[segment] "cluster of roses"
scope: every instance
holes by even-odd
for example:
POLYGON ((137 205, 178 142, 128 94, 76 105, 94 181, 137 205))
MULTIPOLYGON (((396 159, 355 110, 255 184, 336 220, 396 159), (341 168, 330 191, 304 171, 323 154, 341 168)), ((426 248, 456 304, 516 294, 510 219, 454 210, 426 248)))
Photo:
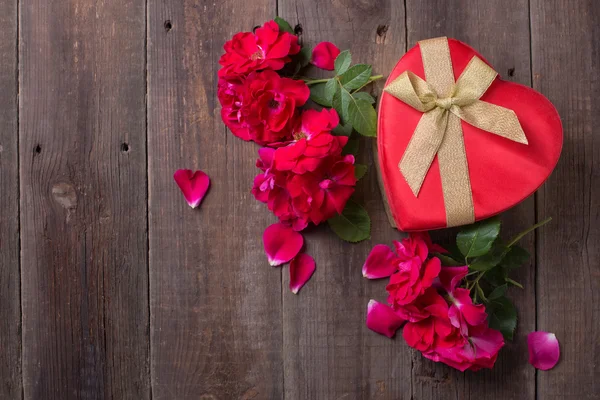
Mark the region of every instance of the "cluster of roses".
POLYGON ((375 332, 391 337, 404 324, 403 336, 408 345, 420 351, 427 358, 437 362, 442 362, 461 371, 493 367, 499 351, 504 345, 503 333, 488 326, 486 310, 484 304, 474 304, 471 298, 470 290, 461 286, 468 272, 468 267, 448 267, 442 266, 439 258, 429 256, 430 252, 447 253, 444 249, 432 243, 427 233, 412 234, 400 242, 394 240, 395 254, 388 246, 382 245, 375 246, 368 257, 363 268, 363 275, 370 279, 390 277, 390 281, 386 288, 389 294, 388 299, 389 306, 373 300, 369 302, 367 314, 367 326, 375 332))
MULTIPOLYGON (((310 222, 318 224, 342 212, 347 201, 353 192, 356 181, 354 170, 354 156, 342 154, 342 150, 348 141, 348 137, 332 135, 332 130, 340 123, 336 110, 300 110, 310 96, 309 88, 304 81, 281 76, 277 71, 281 71, 301 50, 297 36, 282 30, 275 21, 270 21, 254 31, 238 33, 224 45, 225 52, 219 62, 222 67, 219 71, 218 97, 222 106, 221 115, 224 122, 234 135, 244 140, 253 141, 266 147, 260 149, 256 165, 263 171, 255 178, 252 192, 259 201, 266 203, 271 211, 285 224, 297 231, 304 229, 310 222)), ((313 64, 320 64, 314 60, 321 55, 316 51, 313 55, 313 64)), ((331 47, 318 45, 315 50, 319 48, 329 51, 331 47)), ((332 57, 327 57, 329 65, 333 63, 332 57)))

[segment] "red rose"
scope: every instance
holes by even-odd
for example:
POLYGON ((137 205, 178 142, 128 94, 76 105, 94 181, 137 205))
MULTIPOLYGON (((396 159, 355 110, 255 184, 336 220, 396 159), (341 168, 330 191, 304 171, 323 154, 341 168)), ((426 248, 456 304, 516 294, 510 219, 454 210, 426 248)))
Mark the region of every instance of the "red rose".
POLYGON ((405 261, 401 261, 398 265, 398 271, 390 277, 390 281, 386 288, 389 293, 388 302, 394 306, 394 308, 411 303, 420 295, 424 293, 426 289, 430 287, 441 270, 441 263, 439 259, 435 257, 427 260, 419 256, 415 256, 405 261))
POLYGON ((280 77, 275 71, 264 71, 250 74, 247 78, 234 77, 220 78, 218 96, 222 106, 221 114, 224 122, 233 134, 245 140, 253 140, 262 145, 267 145, 291 138, 292 125, 297 112, 296 108, 305 104, 310 94, 309 89, 303 81, 280 77))
POLYGON ((448 306, 443 297, 434 291, 428 293, 430 304, 426 305, 422 310, 427 312, 429 316, 417 322, 408 322, 403 329, 403 336, 408 345, 422 352, 427 352, 436 349, 453 348, 458 346, 462 346, 465 340, 460 334, 459 330, 452 326, 448 317, 448 306))
POLYGON ((504 345, 504 340, 502 335, 499 331, 492 329, 487 326, 487 321, 482 324, 473 328, 468 338, 461 342, 457 341, 454 346, 432 346, 432 348, 423 352, 423 356, 437 362, 442 362, 461 371, 470 370, 476 371, 482 368, 486 368, 491 369, 495 364, 499 351, 504 345))
POLYGON ((250 133, 250 128, 247 124, 241 117, 241 110, 243 102, 243 97, 245 89, 245 78, 241 76, 231 76, 219 79, 217 95, 221 104, 221 117, 226 126, 231 130, 233 134, 246 141, 252 140, 250 133))
POLYGON ((280 70, 290 59, 290 55, 296 54, 301 50, 296 36, 286 32, 281 32, 277 23, 273 21, 269 21, 260 28, 256 29, 256 33, 246 32, 238 33, 229 41, 225 43, 224 48, 225 52, 219 60, 219 64, 223 66, 219 71, 219 77, 234 75, 246 75, 254 71, 263 70, 280 70))
POLYGON ((322 159, 328 156, 336 156, 341 154, 343 148, 348 141, 348 137, 342 136, 335 136, 331 134, 331 130, 337 126, 339 122, 339 117, 334 109, 329 110, 324 109, 320 112, 313 110, 305 110, 297 121, 292 132, 294 140, 279 148, 275 154, 278 169, 283 170, 290 170, 295 173, 299 174, 315 171, 321 163, 322 159))
POLYGON ((323 158, 315 171, 302 174, 279 170, 276 162, 277 154, 281 149, 264 148, 259 151, 260 158, 256 164, 263 172, 255 178, 252 192, 257 200, 266 203, 271 211, 283 222, 291 226, 296 230, 303 230, 310 222, 318 224, 342 212, 346 203, 353 192, 356 181, 354 173, 354 156, 333 155, 323 158))
MULTIPOLYGON (((322 160, 322 164, 316 171, 299 175, 293 175, 288 184, 288 189, 295 202, 296 208, 308 213, 311 221, 316 225, 342 212, 346 203, 354 191, 356 180, 354 169, 354 156, 349 155, 345 156, 329 157, 322 160)), ((277 152, 281 149, 277 149, 275 157, 277 158, 277 152)))

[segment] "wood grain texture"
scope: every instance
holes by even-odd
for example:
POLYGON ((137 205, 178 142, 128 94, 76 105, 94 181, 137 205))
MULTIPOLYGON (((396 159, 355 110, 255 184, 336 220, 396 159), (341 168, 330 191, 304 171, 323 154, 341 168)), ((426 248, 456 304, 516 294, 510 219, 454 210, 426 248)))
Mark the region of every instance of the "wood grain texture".
POLYGON ((597 1, 531 0, 532 35, 532 63, 534 87, 545 95, 553 102, 562 118, 564 133, 563 153, 555 171, 539 193, 537 205, 538 218, 553 216, 552 224, 538 234, 537 300, 538 310, 537 329, 555 333, 561 345, 561 360, 556 368, 547 372, 539 371, 537 378, 539 399, 597 399, 600 395, 600 308, 598 304, 600 289, 600 144, 600 109, 597 100, 600 95, 600 24, 600 5, 597 1))
POLYGON ((20 181, 23 338, 24 399, 149 399, 149 334, 147 260, 144 37, 144 0, 98 1, 91 0, 55 1, 40 0, 20 2, 20 181))
POLYGON ((19 243, 19 214, 18 145, 17 82, 17 0, 0 2, 0 24, 3 28, 3 33, 0 37, 0 95, 0 398, 9 400, 21 398, 22 387, 21 374, 21 333, 19 243))
MULTIPOLYGON (((311 280, 297 296, 289 292, 289 273, 284 269, 282 293, 284 307, 283 312, 285 391, 287 399, 409 399, 411 394, 410 371, 410 352, 401 339, 391 340, 371 332, 365 325, 366 309, 370 298, 385 301, 385 282, 370 281, 362 277, 361 268, 374 243, 388 243, 402 236, 389 226, 378 187, 371 149, 372 140, 362 140, 358 162, 369 165, 369 172, 358 185, 355 198, 366 207, 372 219, 372 240, 356 244, 344 243, 325 225, 307 232, 305 236, 308 243, 306 251, 316 259, 317 269, 311 280)), ((389 72, 404 52, 404 5, 397 1, 353 1, 279 0, 279 14, 293 25, 301 24, 303 43, 313 46, 322 41, 331 41, 342 49, 350 49, 354 61, 372 64, 376 74, 389 72)), ((379 94, 382 84, 372 92, 379 94)))
POLYGON ((258 169, 254 168, 258 146, 238 139, 225 129, 220 117, 220 106, 216 95, 218 62, 224 43, 239 31, 249 31, 275 16, 275 2, 270 0, 247 2, 236 1, 200 2, 193 0, 150 0, 148 9, 149 131, 149 182, 152 386, 154 400, 219 399, 278 399, 283 397, 283 389, 280 270, 268 266, 261 239, 264 229, 275 221, 266 208, 254 199, 249 191, 258 169), (181 168, 201 169, 211 177, 212 185, 199 210, 190 209, 173 180, 174 171, 181 168))
MULTIPOLYGON (((410 48, 419 40, 441 36, 448 36, 465 42, 481 53, 504 79, 531 86, 530 59, 528 0, 496 0, 483 2, 475 0, 465 0, 450 2, 443 0, 420 1, 407 0, 407 22, 408 44, 410 48)), ((461 399, 465 398, 508 399, 535 399, 535 371, 528 363, 526 336, 535 326, 535 290, 534 265, 530 263, 521 268, 514 278, 525 286, 525 291, 516 288, 510 289, 509 296, 518 308, 519 324, 514 340, 502 349, 495 367, 492 371, 469 372, 461 373, 446 366, 434 363, 421 357, 418 351, 414 353, 413 383, 415 399, 461 399)), ((535 223, 534 198, 532 197, 500 217, 503 223, 502 236, 506 239, 535 223)), ((432 237, 442 242, 454 240, 457 229, 431 233, 432 237)), ((535 261, 534 235, 529 235, 520 243, 533 254, 531 259, 535 261)))

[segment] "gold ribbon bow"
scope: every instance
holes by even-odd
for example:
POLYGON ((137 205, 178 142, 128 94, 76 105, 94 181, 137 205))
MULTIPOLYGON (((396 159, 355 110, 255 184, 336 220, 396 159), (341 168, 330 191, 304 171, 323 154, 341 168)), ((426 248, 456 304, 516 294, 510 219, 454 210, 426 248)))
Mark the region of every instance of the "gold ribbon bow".
POLYGON ((471 187, 461 124, 461 120, 481 129, 519 143, 528 144, 527 139, 515 113, 509 109, 479 100, 497 76, 497 72, 476 56, 473 57, 457 81, 455 82, 447 37, 419 41, 426 80, 422 79, 410 71, 406 71, 383 89, 389 93, 415 109, 424 113, 418 124, 399 164, 399 169, 416 197, 437 153, 448 227, 472 223, 475 219, 471 187))

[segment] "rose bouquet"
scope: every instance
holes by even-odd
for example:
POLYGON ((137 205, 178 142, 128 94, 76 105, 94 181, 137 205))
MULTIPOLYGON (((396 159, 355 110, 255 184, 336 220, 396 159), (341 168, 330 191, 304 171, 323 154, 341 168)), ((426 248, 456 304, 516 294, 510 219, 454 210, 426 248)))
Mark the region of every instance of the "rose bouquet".
POLYGON ((414 233, 401 241, 394 241, 395 252, 385 245, 378 245, 373 248, 363 267, 363 276, 369 279, 389 278, 387 305, 373 300, 369 301, 367 313, 367 326, 373 331, 391 337, 404 325, 402 336, 409 346, 418 350, 428 359, 444 363, 462 371, 493 367, 499 352, 506 340, 512 340, 517 324, 517 311, 505 293, 510 286, 522 287, 519 283, 510 278, 510 273, 528 260, 528 252, 516 244, 525 234, 549 221, 545 220, 505 243, 499 239, 500 221, 495 217, 464 228, 457 236, 455 245, 449 251, 433 243, 427 233, 414 233))
POLYGON ((311 224, 318 225, 327 221, 334 231, 345 240, 355 242, 368 238, 370 234, 370 221, 365 209, 350 200, 357 181, 365 174, 366 166, 355 164, 358 141, 352 137, 354 131, 366 136, 376 136, 376 115, 373 96, 360 90, 382 76, 372 76, 372 67, 364 64, 351 65, 351 55, 349 51, 342 52, 330 42, 319 43, 313 50, 301 45, 290 24, 279 17, 250 32, 237 33, 224 46, 225 52, 218 62, 222 67, 218 73, 218 97, 222 106, 221 118, 235 136, 261 145, 255 166, 261 171, 254 179, 252 193, 257 200, 266 204, 269 210, 279 219, 281 226, 276 229, 266 230, 264 235, 265 249, 271 265, 279 265, 293 259, 299 251, 294 248, 298 236, 286 230, 301 231, 311 224), (310 64, 336 73, 332 78, 311 79, 298 75, 310 64), (305 108, 310 97, 317 107, 305 108), (297 238, 282 242, 280 237, 297 238), (283 258, 275 254, 287 254, 283 258))

